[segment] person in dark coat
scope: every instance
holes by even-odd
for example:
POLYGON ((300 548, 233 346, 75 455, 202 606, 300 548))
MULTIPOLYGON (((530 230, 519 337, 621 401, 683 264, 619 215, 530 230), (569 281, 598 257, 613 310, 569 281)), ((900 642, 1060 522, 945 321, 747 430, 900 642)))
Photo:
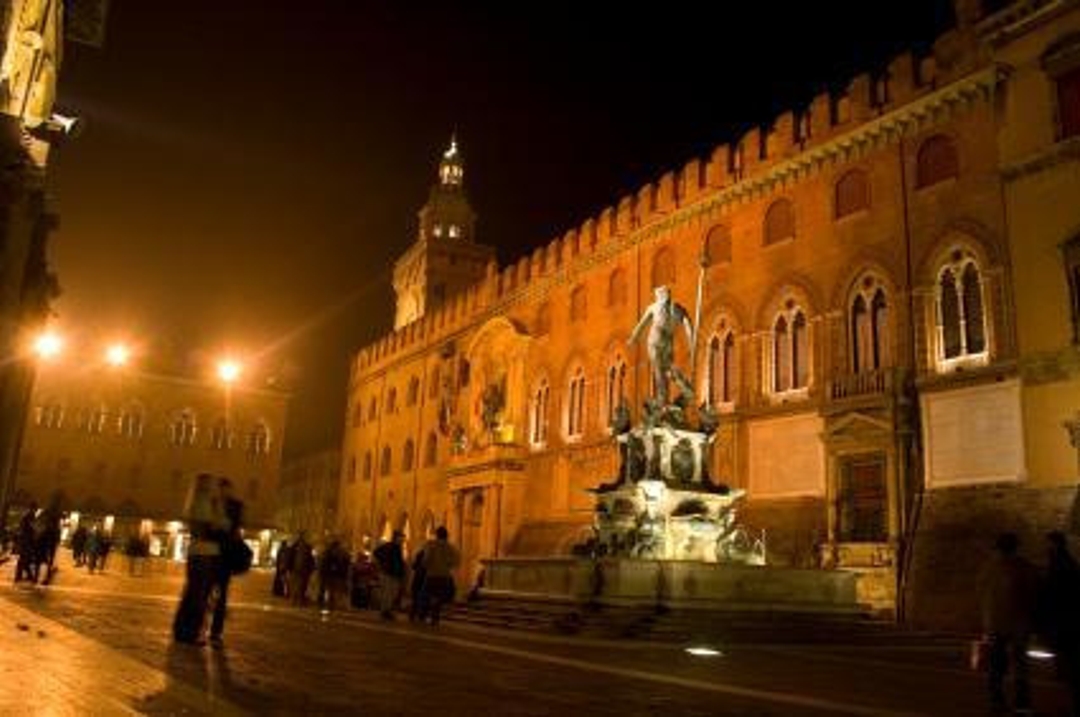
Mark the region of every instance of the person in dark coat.
POLYGON ((1003 533, 996 540, 996 552, 977 576, 984 632, 989 641, 989 660, 988 683, 992 710, 1005 711, 1008 707, 1004 686, 1004 678, 1011 665, 1014 682, 1014 706, 1017 711, 1029 710, 1031 706, 1027 656, 1028 642, 1033 629, 1038 580, 1038 575, 1033 565, 1018 554, 1019 540, 1014 533, 1003 533))
POLYGON ((380 578, 380 612, 383 619, 392 621, 394 607, 401 590, 406 571, 406 566, 403 551, 404 532, 395 530, 391 540, 384 543, 376 549, 373 556, 379 568, 380 578))
POLYGON ((34 584, 37 580, 37 565, 35 532, 34 528, 36 515, 38 510, 36 503, 31 503, 19 522, 16 535, 16 548, 18 552, 14 582, 19 582, 23 580, 28 580, 34 584))
POLYGON ((209 595, 216 582, 221 558, 221 541, 228 525, 217 482, 212 475, 203 473, 196 477, 187 501, 185 515, 190 533, 184 588, 173 623, 174 638, 177 643, 201 646, 206 644, 202 636, 206 615, 209 595))
POLYGON ((292 547, 284 539, 279 546, 275 559, 275 570, 272 588, 272 595, 280 597, 284 597, 288 596, 288 579, 292 558, 292 547))
POLYGON ((409 619, 411 623, 418 620, 422 622, 426 620, 428 612, 427 605, 427 594, 425 590, 425 577, 426 573, 424 563, 425 552, 422 548, 413 558, 411 567, 410 590, 410 604, 409 619))
POLYGON ((290 597, 294 605, 306 605, 308 600, 307 595, 310 578, 315 567, 315 560, 312 547, 308 541, 306 532, 302 531, 291 549, 292 557, 289 575, 289 587, 290 597))
POLYGON ((76 567, 80 567, 84 565, 86 560, 86 544, 89 533, 85 525, 80 524, 73 533, 71 539, 72 556, 76 567))
POLYGON ((36 560, 38 565, 35 571, 42 584, 48 584, 52 579, 55 569, 54 565, 56 552, 60 544, 62 515, 61 506, 61 496, 58 492, 53 494, 48 505, 39 513, 35 522, 36 560), (45 569, 42 576, 42 565, 45 569))
POLYGON ((318 566, 319 576, 319 605, 327 610, 336 610, 339 597, 345 593, 347 588, 351 562, 350 555, 338 538, 333 538, 320 557, 318 566))
POLYGON ((1072 715, 1080 714, 1080 567, 1069 551, 1066 536, 1055 530, 1047 535, 1048 558, 1047 569, 1043 585, 1041 606, 1042 630, 1055 656, 1055 663, 1058 677, 1068 685, 1072 699, 1072 715))
MULTIPOLYGON (((235 496, 231 481, 223 476, 219 481, 220 498, 223 506, 227 525, 225 532, 220 536, 222 556, 228 556, 230 543, 243 540, 241 530, 242 524, 243 502, 235 496)), ((223 647, 223 632, 227 607, 228 591, 234 567, 227 559, 221 559, 218 565, 214 606, 210 634, 210 643, 213 648, 223 647)))

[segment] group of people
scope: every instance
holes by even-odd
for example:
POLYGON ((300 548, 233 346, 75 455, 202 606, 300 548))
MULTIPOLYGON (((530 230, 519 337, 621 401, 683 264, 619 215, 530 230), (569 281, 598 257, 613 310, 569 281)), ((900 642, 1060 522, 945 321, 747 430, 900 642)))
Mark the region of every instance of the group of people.
POLYGON ((59 495, 54 495, 48 506, 39 510, 37 503, 31 503, 19 522, 16 534, 15 545, 18 555, 14 581, 46 584, 50 582, 55 572, 55 556, 61 540, 61 521, 62 517, 59 495))
POLYGON ((76 567, 86 567, 91 574, 104 570, 112 547, 112 539, 100 526, 96 525, 89 529, 80 524, 72 534, 71 539, 72 556, 76 567))
POLYGON ((188 497, 185 513, 190 535, 183 592, 173 623, 173 635, 177 643, 201 646, 207 644, 204 635, 208 613, 210 613, 209 642, 215 648, 222 647, 229 586, 232 576, 246 571, 251 566, 251 552, 244 542, 241 533, 243 504, 234 494, 229 479, 205 473, 196 476, 188 497))
POLYGON ((396 531, 372 552, 360 549, 354 561, 339 538, 331 538, 317 554, 306 533, 302 531, 295 540, 280 547, 276 558, 272 594, 290 599, 295 606, 309 604, 309 587, 313 576, 317 578, 315 593, 318 607, 328 610, 336 610, 343 596, 349 593, 351 606, 361 609, 377 608, 384 619, 390 620, 402 606, 408 583, 410 597, 409 616, 411 620, 429 620, 438 625, 442 606, 453 601, 455 590, 453 574, 460 562, 459 551, 449 542, 447 529, 439 527, 433 539, 424 544, 409 563, 405 558, 404 532, 396 531))
POLYGON ((1013 678, 1013 708, 1019 713, 1030 713, 1031 705, 1028 660, 1032 638, 1037 635, 1053 653, 1058 677, 1067 684, 1071 693, 1074 714, 1080 714, 1080 566, 1069 551, 1066 535, 1056 531, 1046 535, 1047 565, 1042 573, 1030 562, 1019 554, 1020 539, 1013 533, 1002 533, 996 540, 994 557, 982 568, 978 578, 984 636, 981 643, 985 656, 991 705, 994 712, 1005 713, 1009 708, 1004 679, 1011 668, 1013 678))

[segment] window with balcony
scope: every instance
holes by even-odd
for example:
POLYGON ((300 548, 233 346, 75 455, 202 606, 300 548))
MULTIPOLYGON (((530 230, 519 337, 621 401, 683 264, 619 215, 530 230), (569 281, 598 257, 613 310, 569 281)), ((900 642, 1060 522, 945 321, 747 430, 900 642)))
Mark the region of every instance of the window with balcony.
POLYGON ((709 342, 706 369, 706 398, 710 406, 726 406, 734 403, 735 389, 735 337, 733 331, 721 325, 720 331, 712 336, 709 342))
POLYGON ((197 433, 197 425, 195 416, 193 412, 189 410, 185 410, 176 415, 170 426, 170 439, 172 444, 176 446, 191 446, 195 444, 197 433))
POLYGON ((988 360, 987 319, 984 308, 983 281, 980 269, 973 256, 965 251, 958 249, 952 253, 950 261, 940 269, 936 288, 937 312, 938 370, 949 370, 968 363, 984 363, 988 360))
POLYGON ((625 359, 619 354, 608 368, 606 376, 605 398, 606 414, 605 421, 606 425, 613 425, 616 416, 616 412, 621 405, 628 405, 627 396, 627 368, 625 359))
POLYGON ((771 334, 771 391, 776 395, 808 388, 810 361, 809 329, 805 314, 794 302, 789 301, 784 311, 775 318, 771 334))
POLYGON ((550 395, 550 388, 546 379, 542 379, 534 391, 530 408, 530 442, 535 448, 545 445, 547 440, 548 420, 548 410, 550 395))

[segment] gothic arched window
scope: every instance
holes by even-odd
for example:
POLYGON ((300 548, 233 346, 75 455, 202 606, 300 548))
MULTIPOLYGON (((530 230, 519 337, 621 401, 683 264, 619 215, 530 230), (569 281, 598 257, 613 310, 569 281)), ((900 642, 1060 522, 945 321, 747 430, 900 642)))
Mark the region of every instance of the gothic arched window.
POLYGON ((939 369, 948 369, 955 362, 984 361, 988 358, 987 326, 982 277, 978 264, 971 253, 958 249, 952 253, 949 262, 939 270, 937 285, 938 359, 939 369))
POLYGON ((580 437, 584 431, 584 423, 585 411, 584 406, 586 398, 586 383, 583 369, 578 367, 570 380, 568 392, 569 396, 567 418, 567 436, 571 438, 580 437))
POLYGON ((436 433, 433 431, 428 434, 425 446, 424 459, 424 467, 430 467, 435 465, 437 460, 438 441, 436 433))
POLYGON ((802 309, 793 301, 788 301, 784 309, 775 319, 771 335, 771 388, 773 393, 779 393, 806 388, 809 384, 810 370, 810 351, 808 322, 802 309))
POLYGON ((410 438, 405 441, 402 453, 402 471, 410 471, 413 467, 415 450, 414 449, 414 441, 410 438))
POLYGON ((414 376, 410 380, 408 385, 406 401, 407 406, 414 406, 418 400, 420 388, 420 379, 414 376))
POLYGON ((734 402, 735 350, 735 341, 734 332, 722 325, 721 330, 710 339, 708 350, 706 385, 707 385, 706 398, 711 406, 730 404, 734 402))
POLYGON ((189 446, 194 445, 196 439, 197 427, 195 416, 193 412, 189 410, 185 410, 178 413, 170 427, 170 438, 173 445, 182 446, 189 446))
POLYGON ((878 279, 871 275, 867 275, 860 281, 850 307, 851 367, 854 373, 873 371, 886 367, 890 362, 889 350, 888 301, 884 286, 878 279))
POLYGON ((119 416, 117 425, 119 434, 124 437, 135 439, 142 437, 144 426, 144 415, 142 409, 137 406, 128 406, 122 410, 119 416))
POLYGON ((606 421, 609 426, 614 422, 616 411, 620 405, 627 405, 627 368, 626 363, 622 356, 617 356, 608 368, 606 379, 606 408, 607 412, 606 421))
POLYGON ((380 476, 386 476, 390 474, 392 467, 392 457, 390 445, 385 445, 382 450, 382 453, 380 465, 380 476))
POLYGON ((222 450, 231 448, 231 435, 227 424, 224 419, 218 419, 211 428, 210 441, 212 449, 222 450))
POLYGON ((363 462, 362 475, 363 480, 370 480, 372 476, 372 453, 368 450, 364 456, 363 462))
POLYGON ((269 452, 270 437, 268 428, 263 422, 257 422, 251 429, 248 435, 247 446, 247 451, 250 456, 264 455, 269 452))
POLYGON ((530 416, 530 441, 535 446, 541 446, 545 444, 547 439, 548 417, 548 408, 550 397, 550 389, 547 379, 542 379, 535 390, 532 398, 530 416))

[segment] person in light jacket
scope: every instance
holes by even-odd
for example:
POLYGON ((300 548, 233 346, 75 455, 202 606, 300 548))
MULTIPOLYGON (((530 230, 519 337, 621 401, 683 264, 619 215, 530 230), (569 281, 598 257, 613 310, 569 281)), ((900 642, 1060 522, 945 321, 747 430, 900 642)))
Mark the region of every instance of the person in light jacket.
POLYGON ((218 577, 221 559, 221 543, 228 529, 228 523, 218 483, 211 474, 198 474, 189 493, 185 514, 190 534, 185 583, 173 624, 173 635, 177 643, 201 646, 206 644, 202 636, 210 593, 218 577))

